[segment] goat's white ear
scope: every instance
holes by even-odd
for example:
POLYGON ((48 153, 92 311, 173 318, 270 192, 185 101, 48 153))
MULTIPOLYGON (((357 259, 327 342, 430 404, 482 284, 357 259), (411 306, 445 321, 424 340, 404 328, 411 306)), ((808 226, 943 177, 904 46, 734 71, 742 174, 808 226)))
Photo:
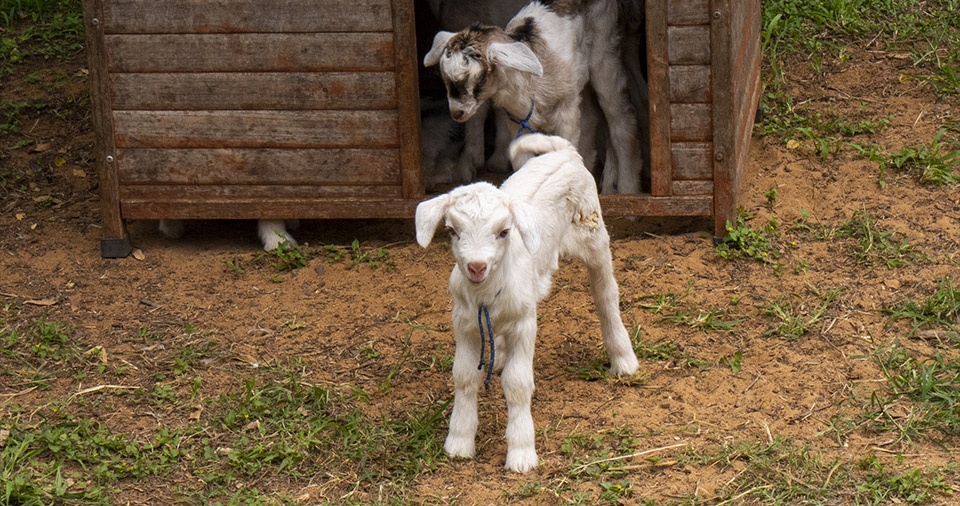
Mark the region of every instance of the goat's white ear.
POLYGON ((524 244, 529 253, 534 254, 539 249, 541 240, 541 230, 539 213, 537 209, 527 203, 520 201, 512 201, 509 206, 510 211, 514 222, 514 226, 520 234, 524 244))
POLYGON ((527 45, 520 42, 506 43, 495 43, 489 43, 487 54, 488 59, 498 64, 502 65, 539 76, 543 76, 543 68, 541 62, 533 52, 527 45))
POLYGON ((425 55, 423 63, 425 67, 430 67, 436 65, 439 61, 442 54, 449 39, 455 35, 455 32, 441 31, 435 35, 432 47, 429 52, 425 55))
POLYGON ((444 194, 422 202, 417 205, 415 213, 415 223, 416 235, 418 244, 425 248, 430 244, 440 221, 446 212, 449 200, 448 194, 444 194))

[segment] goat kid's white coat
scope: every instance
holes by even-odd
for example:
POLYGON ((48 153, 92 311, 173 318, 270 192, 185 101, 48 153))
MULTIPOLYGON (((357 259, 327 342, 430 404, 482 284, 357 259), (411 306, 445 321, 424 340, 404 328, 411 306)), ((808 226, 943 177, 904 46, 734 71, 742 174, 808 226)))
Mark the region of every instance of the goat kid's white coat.
POLYGON ((608 234, 604 226, 595 182, 572 143, 560 137, 536 134, 520 137, 510 148, 511 162, 519 169, 498 188, 483 182, 463 186, 417 205, 415 221, 418 244, 427 248, 442 221, 450 235, 455 264, 448 285, 453 298, 452 320, 456 344, 453 368, 454 402, 445 449, 452 457, 474 458, 477 424, 477 397, 485 373, 479 369, 482 346, 478 321, 482 306, 489 309, 496 351, 495 370, 501 372, 501 383, 508 406, 506 469, 522 473, 538 466, 530 404, 534 390, 533 357, 537 327, 536 310, 538 302, 547 295, 561 256, 579 258, 587 265, 590 290, 600 318, 601 331, 614 376, 635 374, 639 365, 619 312, 619 293, 613 270, 608 234))

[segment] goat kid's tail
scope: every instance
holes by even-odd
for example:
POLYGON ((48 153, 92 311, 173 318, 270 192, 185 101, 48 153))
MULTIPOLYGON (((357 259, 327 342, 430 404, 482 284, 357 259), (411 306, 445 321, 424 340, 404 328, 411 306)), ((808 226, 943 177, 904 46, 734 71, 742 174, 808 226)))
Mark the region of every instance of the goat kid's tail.
POLYGON ((566 139, 562 137, 542 134, 528 134, 520 137, 512 143, 509 150, 510 159, 514 170, 518 170, 531 158, 553 152, 569 150, 576 153, 576 148, 566 139))

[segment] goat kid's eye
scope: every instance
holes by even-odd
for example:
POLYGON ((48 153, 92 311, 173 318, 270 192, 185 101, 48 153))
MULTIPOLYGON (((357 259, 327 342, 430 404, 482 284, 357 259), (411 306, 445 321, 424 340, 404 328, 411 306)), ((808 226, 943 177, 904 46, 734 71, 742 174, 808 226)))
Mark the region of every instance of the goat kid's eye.
POLYGON ((503 229, 505 230, 500 231, 497 237, 501 239, 506 237, 509 235, 510 229, 503 229))
POLYGON ((453 228, 447 227, 446 230, 450 237, 454 239, 458 239, 459 238, 459 234, 453 228))

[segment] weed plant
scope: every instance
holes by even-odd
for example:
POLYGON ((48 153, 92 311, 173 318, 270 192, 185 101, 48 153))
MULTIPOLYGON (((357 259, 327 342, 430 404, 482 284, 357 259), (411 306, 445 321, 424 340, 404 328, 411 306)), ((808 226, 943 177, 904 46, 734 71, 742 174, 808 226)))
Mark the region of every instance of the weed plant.
POLYGON ((772 216, 767 224, 758 230, 747 224, 753 217, 741 209, 737 212, 736 223, 726 222, 726 234, 720 241, 715 250, 718 256, 725 259, 742 258, 747 258, 766 263, 773 263, 780 255, 780 251, 776 245, 779 240, 778 223, 772 216))

